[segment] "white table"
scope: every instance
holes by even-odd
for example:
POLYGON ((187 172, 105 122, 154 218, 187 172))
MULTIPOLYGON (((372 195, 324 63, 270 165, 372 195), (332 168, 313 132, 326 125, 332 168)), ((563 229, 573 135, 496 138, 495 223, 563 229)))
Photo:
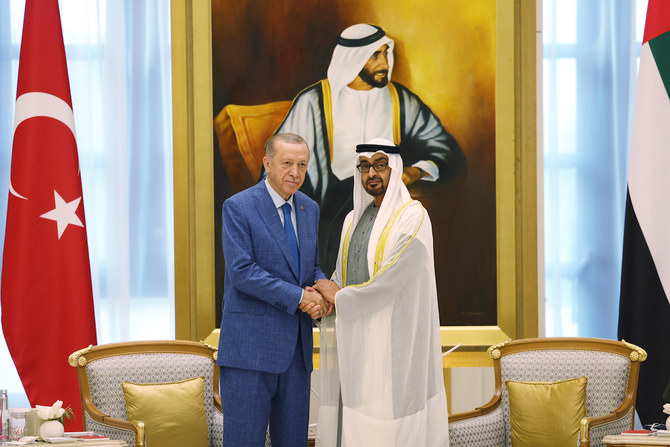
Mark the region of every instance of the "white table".
POLYGON ((670 436, 649 436, 627 435, 608 435, 603 438, 603 442, 608 446, 613 447, 624 447, 633 446, 637 447, 644 446, 670 446, 670 436))
MULTIPOLYGON (((27 446, 52 447, 128 447, 128 445, 125 441, 119 440, 74 440, 71 442, 62 442, 54 443, 38 442, 30 444, 27 444, 27 446)), ((12 445, 13 444, 8 444, 8 447, 12 445)))

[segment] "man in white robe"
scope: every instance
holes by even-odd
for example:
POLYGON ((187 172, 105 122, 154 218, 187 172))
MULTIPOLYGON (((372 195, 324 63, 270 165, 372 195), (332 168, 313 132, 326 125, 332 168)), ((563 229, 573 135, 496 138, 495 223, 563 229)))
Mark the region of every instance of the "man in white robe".
POLYGON ((431 182, 448 180, 464 170, 464 157, 456 141, 445 129, 435 114, 411 90, 396 82, 391 82, 394 60, 394 42, 380 27, 364 24, 356 24, 345 29, 338 38, 327 73, 327 79, 322 80, 300 92, 294 100, 291 108, 277 132, 291 132, 303 137, 311 151, 306 179, 301 190, 320 204, 321 212, 319 238, 322 270, 328 275, 333 271, 337 248, 337 237, 331 237, 339 232, 345 215, 352 209, 351 197, 353 185, 350 166, 356 157, 354 147, 373 138, 382 137, 399 145, 405 166, 402 170, 403 181, 407 184, 420 180, 431 182))
POLYGON ((326 447, 353 446, 448 446, 448 413, 442 371, 441 344, 434 265, 432 231, 427 212, 418 201, 412 200, 401 178, 403 165, 397 147, 388 140, 377 139, 357 146, 354 173, 353 211, 347 215, 342 231, 336 269, 331 281, 319 279, 314 286, 336 309, 334 315, 322 318, 320 362, 321 385, 317 445, 326 447), (361 259, 357 252, 364 245, 354 241, 371 226, 369 239, 361 259), (379 208, 373 214, 370 208, 379 208))

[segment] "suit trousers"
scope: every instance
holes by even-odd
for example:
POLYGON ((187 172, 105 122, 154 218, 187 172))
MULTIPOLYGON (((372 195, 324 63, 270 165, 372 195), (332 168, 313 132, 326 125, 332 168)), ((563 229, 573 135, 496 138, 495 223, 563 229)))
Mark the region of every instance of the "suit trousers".
POLYGON ((223 413, 223 447, 250 446, 264 446, 267 428, 269 423, 271 440, 273 447, 293 447, 306 445, 308 436, 310 385, 310 375, 307 371, 303 357, 301 338, 299 332, 298 340, 291 363, 286 371, 279 374, 221 366, 220 371, 220 391, 223 413))

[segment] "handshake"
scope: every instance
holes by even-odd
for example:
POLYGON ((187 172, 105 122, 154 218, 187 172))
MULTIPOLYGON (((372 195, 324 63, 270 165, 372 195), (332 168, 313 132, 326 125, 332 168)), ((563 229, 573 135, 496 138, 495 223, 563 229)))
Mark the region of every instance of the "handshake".
POLYGON ((311 319, 317 319, 332 314, 335 306, 335 294, 341 289, 335 282, 324 279, 318 279, 312 287, 305 287, 302 299, 298 307, 302 311, 310 315, 311 319))

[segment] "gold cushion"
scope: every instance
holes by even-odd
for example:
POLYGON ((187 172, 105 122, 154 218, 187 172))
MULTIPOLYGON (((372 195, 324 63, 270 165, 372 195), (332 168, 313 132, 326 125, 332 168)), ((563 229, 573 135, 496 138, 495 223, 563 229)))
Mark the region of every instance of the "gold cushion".
POLYGON ((204 402, 204 376, 201 376, 177 382, 153 384, 140 384, 125 382, 121 384, 124 394, 128 416, 128 420, 142 421, 145 425, 146 444, 150 446, 175 447, 191 446, 196 447, 208 447, 208 430, 204 402))
POLYGON ((214 120, 214 127, 217 137, 223 166, 229 183, 234 193, 253 185, 257 183, 260 177, 266 142, 281 124, 290 108, 292 101, 279 101, 258 105, 249 106, 230 104, 224 107, 214 120))
POLYGON ((527 382, 505 381, 509 393, 511 436, 512 447, 561 447, 577 445, 581 419, 587 415, 585 407, 587 376, 573 379, 555 382, 527 382))

